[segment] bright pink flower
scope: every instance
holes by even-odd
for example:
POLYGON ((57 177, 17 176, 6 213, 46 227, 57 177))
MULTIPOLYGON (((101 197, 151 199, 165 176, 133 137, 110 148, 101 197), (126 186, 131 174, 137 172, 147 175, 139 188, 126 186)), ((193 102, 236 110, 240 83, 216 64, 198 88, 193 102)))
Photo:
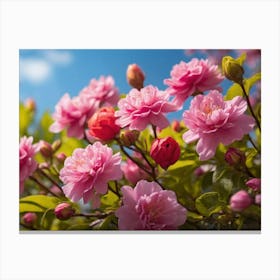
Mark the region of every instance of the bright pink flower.
POLYGON ((203 92, 208 90, 219 89, 218 85, 223 79, 223 77, 219 70, 217 65, 213 65, 207 60, 199 59, 193 58, 190 62, 186 63, 187 62, 182 61, 178 64, 174 65, 172 70, 170 79, 165 79, 164 83, 170 87, 167 90, 168 94, 176 96, 173 101, 176 105, 181 107, 187 98, 193 94, 197 92, 203 92))
POLYGON ((64 182, 63 191, 67 197, 74 201, 78 201, 83 197, 84 204, 93 199, 99 194, 105 194, 108 189, 107 183, 111 180, 117 180, 122 178, 122 174, 120 166, 121 160, 119 153, 113 155, 112 149, 98 142, 97 142, 92 145, 88 145, 85 149, 78 148, 74 151, 72 156, 67 158, 64 163, 64 167, 60 171, 60 179, 64 182))
POLYGON ((252 204, 252 199, 248 193, 244 190, 243 190, 238 191, 238 192, 231 196, 230 201, 230 207, 233 211, 240 212, 244 210, 252 204))
POLYGON ((247 186, 255 191, 260 191, 261 187, 261 179, 259 178, 253 178, 251 179, 246 182, 246 186, 247 186))
POLYGON ((37 162, 33 158, 36 152, 38 152, 39 147, 38 144, 32 144, 33 140, 33 137, 31 136, 27 138, 26 136, 23 136, 20 141, 19 148, 20 171, 20 194, 22 194, 24 190, 24 181, 36 170, 37 166, 37 162))
POLYGON ((186 221, 187 214, 187 210, 177 202, 176 194, 172 191, 168 190, 164 190, 155 182, 150 182, 143 180, 139 181, 134 189, 128 186, 123 186, 121 190, 123 194, 123 205, 116 211, 116 215, 119 219, 118 224, 120 230, 167 230, 176 229, 186 221))
POLYGON ((54 133, 60 132, 67 127, 67 135, 70 137, 75 137, 81 140, 84 136, 85 124, 87 120, 91 117, 95 109, 94 107, 93 100, 88 100, 87 98, 80 96, 76 96, 72 100, 67 92, 59 101, 55 108, 55 112, 53 115, 55 122, 50 126, 49 130, 54 133))
POLYGON ((200 157, 200 160, 207 160, 213 157, 215 154, 216 149, 219 143, 222 143, 227 146, 237 140, 241 140, 245 134, 249 133, 253 129, 255 122, 252 117, 244 114, 247 108, 247 103, 242 97, 238 96, 228 101, 224 101, 222 94, 217 91, 211 91, 207 96, 200 95, 196 96, 192 101, 189 109, 183 113, 184 122, 189 129, 183 136, 184 142, 189 143, 199 139, 196 149, 200 157))
POLYGON ((142 131, 146 128, 148 124, 154 125, 162 129, 169 125, 168 121, 164 114, 178 109, 168 101, 169 96, 166 92, 160 91, 155 87, 150 85, 143 88, 139 91, 136 89, 132 89, 126 97, 122 99, 118 102, 118 106, 120 110, 115 113, 115 115, 120 118, 115 122, 122 127, 129 126, 129 129, 133 130, 133 129, 142 131))
MULTIPOLYGON (((136 183, 142 179, 148 179, 149 177, 148 173, 146 172, 142 169, 135 163, 132 161, 133 160, 127 159, 125 163, 123 163, 121 167, 124 175, 126 179, 135 185, 136 183)), ((146 169, 151 172, 150 168, 141 155, 142 154, 136 153, 134 152, 132 156, 134 157, 132 158, 137 158, 146 169)))
POLYGON ((115 106, 117 103, 119 99, 119 95, 118 90, 115 86, 115 84, 114 80, 111 76, 107 76, 107 77, 102 76, 98 79, 100 80, 92 79, 90 82, 88 86, 83 89, 80 93, 81 96, 85 96, 88 99, 94 103, 96 109, 103 106, 115 106))

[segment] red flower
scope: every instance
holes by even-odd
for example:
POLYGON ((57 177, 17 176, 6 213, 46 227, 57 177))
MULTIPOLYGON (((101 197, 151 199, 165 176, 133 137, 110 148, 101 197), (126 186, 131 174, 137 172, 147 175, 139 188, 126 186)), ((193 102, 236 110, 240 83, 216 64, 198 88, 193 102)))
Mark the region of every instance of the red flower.
POLYGON ((119 133, 120 129, 120 127, 119 126, 115 124, 116 117, 114 116, 115 112, 115 110, 111 107, 104 107, 100 109, 90 118, 88 122, 89 132, 92 136, 100 140, 112 140, 115 136, 115 135, 119 133))
POLYGON ((174 139, 170 137, 165 137, 167 138, 157 139, 153 142, 150 153, 151 156, 155 161, 157 163, 163 168, 166 169, 171 165, 173 164, 179 159, 180 155, 180 148, 178 144, 174 139))

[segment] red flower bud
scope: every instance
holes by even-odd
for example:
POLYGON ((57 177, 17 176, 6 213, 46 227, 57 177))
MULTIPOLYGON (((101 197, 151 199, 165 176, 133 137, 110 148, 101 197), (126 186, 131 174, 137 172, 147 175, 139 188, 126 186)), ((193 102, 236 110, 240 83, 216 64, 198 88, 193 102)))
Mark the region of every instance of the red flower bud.
POLYGON ((138 89, 139 90, 144 87, 144 84, 145 76, 143 72, 140 67, 136 64, 132 64, 128 66, 126 76, 127 74, 127 80, 129 85, 130 85, 134 88, 138 89))
POLYGON ((180 122, 178 120, 174 120, 171 125, 172 129, 177 132, 180 132, 181 130, 180 122))
POLYGON ((230 147, 225 154, 225 159, 228 164, 232 166, 241 165, 239 164, 243 165, 245 163, 246 159, 246 157, 244 153, 238 149, 231 147, 230 147))
POLYGON ((248 207, 252 204, 252 199, 248 193, 244 190, 242 190, 238 192, 231 196, 230 201, 230 207, 233 211, 240 212, 247 208, 248 207))
POLYGON ((115 135, 119 133, 120 129, 120 128, 115 122, 116 118, 114 114, 115 114, 115 112, 114 108, 110 107, 104 107, 100 109, 88 120, 89 134, 96 138, 100 140, 105 140, 103 141, 112 140, 115 136, 115 135))
POLYGON ((37 216, 36 213, 28 212, 29 213, 25 213, 22 218, 23 223, 28 226, 30 226, 30 227, 34 225, 37 220, 37 216))
POLYGON ((121 132, 120 138, 123 143, 125 146, 129 146, 133 145, 138 138, 140 133, 139 131, 135 130, 125 130, 121 132))
POLYGON ((173 164, 179 159, 180 155, 180 149, 179 145, 174 139, 170 137, 165 137, 167 138, 158 139, 154 140, 154 141, 151 148, 150 154, 151 156, 155 161, 157 163, 163 168, 166 169, 171 165, 173 164))
POLYGON ((246 186, 247 186, 255 191, 259 191, 261 188, 261 179, 259 178, 253 178, 251 179, 246 182, 246 186))
POLYGON ((57 205, 54 211, 56 217, 61 220, 66 220, 73 216, 75 212, 75 209, 72 208, 71 204, 65 202, 63 203, 59 203, 61 204, 57 205))

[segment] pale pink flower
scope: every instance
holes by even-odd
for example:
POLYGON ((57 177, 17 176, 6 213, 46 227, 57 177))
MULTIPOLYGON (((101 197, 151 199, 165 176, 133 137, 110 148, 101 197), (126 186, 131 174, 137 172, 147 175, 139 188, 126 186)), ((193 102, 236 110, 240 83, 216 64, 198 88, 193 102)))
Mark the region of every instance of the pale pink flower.
POLYGON ((168 190, 164 190, 155 182, 150 182, 143 180, 139 181, 134 189, 128 186, 123 186, 121 189, 123 196, 123 205, 116 211, 116 215, 118 218, 118 225, 120 230, 169 230, 176 229, 181 225, 185 223, 187 216, 187 210, 177 202, 176 194, 172 191, 168 190))
POLYGON ((22 194, 24 190, 24 182, 29 176, 33 174, 37 167, 37 162, 33 159, 34 155, 38 152, 39 147, 38 144, 32 144, 33 142, 33 137, 31 136, 27 138, 28 137, 24 136, 20 139, 19 150, 20 171, 20 194, 22 194))
POLYGON ((67 128, 67 135, 70 137, 75 137, 81 140, 84 136, 85 125, 88 119, 91 117, 95 110, 93 102, 82 96, 77 96, 71 99, 67 92, 60 100, 55 107, 55 112, 53 115, 53 119, 56 121, 50 126, 49 130, 54 133, 58 133, 67 128))
POLYGON ((84 96, 90 100, 93 101, 95 108, 96 109, 103 106, 116 106, 117 103, 120 97, 119 98, 119 93, 117 88, 115 87, 115 83, 113 77, 109 76, 105 77, 101 76, 98 80, 94 79, 91 80, 88 86, 83 89, 80 93, 81 96, 84 96))
POLYGON ((245 134, 247 134, 253 129, 255 122, 251 116, 244 114, 247 108, 247 103, 240 95, 228 101, 224 101, 222 94, 214 90, 205 96, 201 95, 196 96, 192 101, 189 109, 183 113, 183 118, 186 125, 189 129, 186 133, 183 134, 183 138, 186 143, 189 143, 199 139, 196 148, 196 150, 200 157, 200 160, 207 160, 213 157, 215 154, 216 149, 219 143, 222 143, 227 146, 237 140, 241 140, 245 134))
POLYGON ((208 90, 219 89, 218 84, 224 79, 218 68, 218 66, 213 64, 207 60, 193 58, 190 62, 186 63, 187 62, 182 61, 178 64, 174 65, 172 70, 170 79, 165 79, 164 83, 169 86, 167 89, 167 94, 175 96, 173 102, 182 108, 183 104, 188 97, 197 92, 203 92, 208 90))
POLYGON ((136 89, 132 89, 125 98, 121 99, 118 103, 118 106, 120 110, 115 113, 115 117, 120 117, 115 122, 122 127, 129 126, 129 129, 133 130, 133 129, 142 131, 146 128, 148 124, 154 125, 162 129, 169 125, 168 119, 163 114, 177 110, 177 108, 168 101, 169 96, 166 92, 160 91, 155 87, 150 85, 141 89, 140 91, 136 89))
MULTIPOLYGON (((149 177, 148 173, 146 172, 142 169, 135 163, 132 160, 128 159, 127 159, 125 163, 122 164, 121 168, 126 179, 135 185, 139 180, 144 179, 148 179, 149 177)), ((134 157, 132 158, 137 158, 146 169, 151 172, 150 168, 141 155, 142 154, 136 153, 134 152, 132 156, 134 157)))
POLYGON ((105 145, 103 145, 99 142, 95 142, 93 145, 89 145, 84 149, 78 148, 74 151, 72 156, 67 158, 64 163, 64 167, 60 171, 60 179, 64 182, 63 191, 67 197, 74 201, 79 201, 82 197, 85 204, 86 203, 95 199, 98 195, 107 193, 108 187, 107 183, 111 180, 117 180, 122 178, 122 174, 120 166, 121 161, 121 157, 119 153, 113 155, 113 150, 105 145))

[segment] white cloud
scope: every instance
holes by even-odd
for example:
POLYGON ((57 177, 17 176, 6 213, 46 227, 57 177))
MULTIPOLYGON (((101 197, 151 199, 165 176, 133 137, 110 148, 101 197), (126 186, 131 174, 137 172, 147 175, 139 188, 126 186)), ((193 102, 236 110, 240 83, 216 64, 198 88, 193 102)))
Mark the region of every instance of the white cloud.
POLYGON ((20 59, 20 80, 26 80, 32 83, 38 84, 43 82, 50 78, 52 72, 52 68, 49 62, 45 60, 41 59, 33 59, 30 58, 26 59, 20 59))
POLYGON ((61 65, 67 65, 71 63, 73 59, 73 57, 70 52, 64 51, 50 50, 48 50, 44 52, 44 55, 47 60, 54 64, 61 65))

